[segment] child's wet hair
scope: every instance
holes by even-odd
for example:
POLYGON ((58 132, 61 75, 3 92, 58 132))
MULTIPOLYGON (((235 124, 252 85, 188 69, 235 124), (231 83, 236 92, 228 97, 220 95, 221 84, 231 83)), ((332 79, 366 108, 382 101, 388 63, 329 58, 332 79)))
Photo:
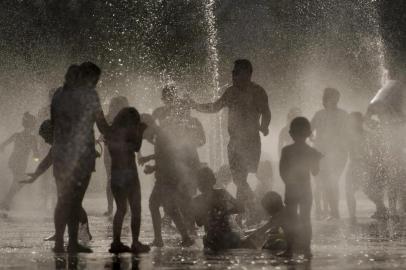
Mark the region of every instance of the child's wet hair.
POLYGON ((201 187, 209 187, 209 188, 213 187, 216 183, 216 178, 214 172, 208 167, 204 167, 200 169, 199 169, 197 174, 197 178, 198 186, 201 187))
POLYGON ((126 107, 121 110, 120 111, 114 119, 112 125, 112 129, 121 128, 134 127, 138 125, 139 124, 141 120, 139 112, 133 107, 126 107))
POLYGON ((272 215, 277 213, 284 207, 281 196, 277 193, 273 191, 268 191, 263 197, 261 201, 261 203, 263 207, 268 213, 268 214, 272 215))
POLYGON ((101 74, 101 70, 97 65, 92 62, 85 62, 80 65, 80 70, 82 78, 89 77, 99 77, 101 74))
POLYGON ((309 137, 311 134, 311 125, 308 119, 304 117, 295 117, 297 118, 293 119, 290 125, 290 134, 295 137, 309 137))
POLYGON ((79 78, 81 70, 80 66, 75 64, 74 64, 70 66, 69 67, 65 75, 65 86, 73 86, 78 83, 79 78))
POLYGON ((23 116, 22 124, 24 128, 30 129, 34 128, 36 124, 36 120, 35 116, 29 113, 30 112, 25 112, 23 116))

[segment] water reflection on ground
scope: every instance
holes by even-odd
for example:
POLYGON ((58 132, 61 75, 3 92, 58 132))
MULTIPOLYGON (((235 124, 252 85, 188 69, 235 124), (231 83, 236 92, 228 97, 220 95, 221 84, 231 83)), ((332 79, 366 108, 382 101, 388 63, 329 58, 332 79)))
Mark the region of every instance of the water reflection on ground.
MULTIPOLYGON (((51 251, 52 243, 43 242, 42 239, 53 231, 52 220, 50 215, 43 216, 30 212, 30 216, 20 212, 11 214, 9 218, 0 220, 0 269, 282 269, 332 269, 403 269, 406 264, 406 251, 404 238, 406 222, 402 220, 398 223, 390 222, 377 222, 366 217, 370 213, 364 212, 357 225, 349 225, 348 220, 344 219, 338 222, 314 221, 313 259, 309 262, 300 257, 289 260, 282 259, 260 250, 236 250, 219 253, 208 253, 202 251, 202 242, 198 241, 192 248, 184 249, 177 247, 177 235, 173 233, 165 234, 167 247, 160 249, 154 249, 148 254, 137 255, 126 254, 119 256, 112 255, 107 252, 111 239, 111 221, 95 212, 89 211, 94 240, 88 244, 93 248, 94 253, 75 256, 64 255, 54 255, 51 251)), ((152 239, 152 231, 148 223, 147 211, 145 215, 142 234, 142 240, 149 243, 152 239)), ((124 242, 129 243, 130 230, 127 224, 124 229, 124 242)))

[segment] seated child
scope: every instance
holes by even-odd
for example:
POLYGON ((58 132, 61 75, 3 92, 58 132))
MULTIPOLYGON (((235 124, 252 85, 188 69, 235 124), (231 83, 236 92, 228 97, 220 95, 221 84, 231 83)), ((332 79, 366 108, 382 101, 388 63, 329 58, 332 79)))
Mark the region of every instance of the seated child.
MULTIPOLYGON (((281 196, 277 193, 269 190, 263 197, 261 201, 261 204, 263 208, 269 216, 269 220, 266 224, 247 235, 242 241, 241 247, 246 248, 261 248, 271 250, 280 254, 285 251, 286 251, 287 247, 286 239, 288 239, 287 234, 292 232, 289 231, 288 223, 289 221, 286 208, 283 204, 281 196)), ((282 253, 283 256, 286 253, 282 253)))
POLYGON ((195 221, 198 226, 204 226, 205 232, 206 234, 203 239, 204 247, 215 251, 224 249, 237 248, 240 246, 240 238, 239 234, 233 231, 229 220, 231 215, 243 212, 243 206, 238 203, 225 189, 214 189, 213 187, 216 183, 216 179, 212 170, 206 167, 199 170, 198 173, 197 180, 198 188, 201 194, 195 197, 192 203, 195 216, 195 221))
POLYGON ((132 252, 136 253, 143 252, 148 252, 150 247, 139 242, 139 238, 141 219, 141 195, 140 184, 135 157, 135 152, 139 151, 141 147, 143 133, 146 128, 145 124, 141 122, 139 113, 135 108, 127 107, 121 110, 114 119, 112 124, 111 129, 105 138, 111 158, 111 189, 117 207, 113 222, 113 242, 109 251, 113 253, 132 252), (127 208, 127 202, 131 207, 131 215, 132 247, 128 247, 121 242, 121 231, 124 218, 127 208))
POLYGON ((312 132, 310 123, 305 117, 297 117, 291 123, 289 132, 294 142, 294 143, 284 147, 282 150, 280 162, 280 174, 282 179, 285 184, 285 203, 289 222, 292 226, 288 230, 294 231, 300 227, 299 239, 295 238, 287 239, 288 246, 286 251, 289 256, 293 251, 293 241, 307 258, 312 256, 310 247, 312 235, 311 219, 312 195, 311 180, 310 173, 314 176, 318 174, 319 170, 319 164, 322 154, 310 146, 305 142, 312 132), (294 224, 298 224, 295 229, 294 224))

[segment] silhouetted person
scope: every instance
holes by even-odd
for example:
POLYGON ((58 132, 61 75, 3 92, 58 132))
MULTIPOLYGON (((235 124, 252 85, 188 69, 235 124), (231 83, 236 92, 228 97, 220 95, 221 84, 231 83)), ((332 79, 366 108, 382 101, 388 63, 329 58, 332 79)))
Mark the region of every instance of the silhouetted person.
POLYGON ((349 162, 346 177, 346 184, 345 188, 346 192, 346 197, 348 210, 351 224, 356 222, 356 202, 355 193, 364 187, 368 176, 368 169, 367 165, 368 161, 368 151, 365 131, 363 127, 363 122, 364 122, 362 113, 358 112, 352 112, 349 116, 349 137, 348 141, 349 155, 349 162))
POLYGON ((369 105, 366 118, 370 118, 376 115, 380 123, 384 139, 382 142, 386 150, 384 154, 382 165, 387 176, 389 208, 390 215, 398 219, 397 205, 400 198, 403 205, 403 210, 406 209, 406 185, 404 179, 406 175, 404 156, 403 150, 405 146, 404 136, 406 129, 406 74, 403 67, 395 66, 388 67, 388 81, 378 92, 372 100, 369 105))
POLYGON ((139 242, 140 227, 141 221, 141 192, 135 156, 135 152, 139 151, 141 147, 143 133, 147 126, 140 121, 140 116, 138 112, 135 108, 127 107, 120 111, 114 119, 110 131, 105 138, 111 158, 111 188, 117 207, 113 222, 113 242, 109 251, 113 253, 132 252, 136 253, 143 252, 148 252, 150 247, 139 242), (122 226, 127 206, 127 202, 130 206, 131 212, 132 247, 125 246, 121 241, 121 234, 122 226))
POLYGON ((280 154, 283 147, 292 143, 293 143, 293 141, 289 133, 290 124, 293 119, 302 115, 302 113, 300 109, 296 107, 292 107, 289 111, 287 115, 286 124, 281 130, 279 134, 278 143, 278 153, 280 154))
MULTIPOLYGON (((178 105, 179 98, 176 87, 173 85, 167 85, 162 89, 161 96, 161 100, 164 105, 155 109, 152 113, 152 118, 160 125, 165 126, 169 120, 172 120, 177 117, 177 111, 179 104, 178 105)), ((164 215, 162 219, 162 225, 167 228, 171 228, 172 221, 168 214, 164 211, 164 215)), ((139 160, 143 160, 142 154, 139 154, 139 160)))
POLYGON ((235 61, 234 68, 232 73, 233 85, 226 89, 225 93, 215 103, 201 104, 192 104, 199 112, 215 113, 226 107, 229 109, 228 114, 228 131, 230 136, 230 140, 228 146, 228 159, 234 182, 237 187, 237 200, 246 205, 249 209, 253 209, 253 193, 247 182, 247 177, 249 173, 256 173, 260 158, 261 148, 260 131, 266 136, 269 132, 269 126, 271 118, 271 113, 269 107, 267 94, 263 88, 251 81, 253 69, 251 63, 245 59, 240 59, 235 61))
MULTIPOLYGON (((45 156, 41 161, 37 167, 34 173, 28 173, 29 179, 20 181, 21 184, 29 184, 33 183, 51 167, 53 163, 52 156, 52 148, 50 148, 45 156)), ((49 145, 52 145, 53 141, 53 128, 50 120, 45 120, 41 125, 39 129, 39 134, 43 139, 44 142, 49 145)), ((80 210, 79 222, 81 226, 85 231, 89 240, 91 240, 92 236, 90 232, 88 218, 87 214, 82 206, 80 210)), ((55 241, 55 234, 44 239, 44 241, 55 241)), ((48 187, 47 191, 50 192, 50 190, 48 187)), ((51 196, 48 193, 47 196, 51 196)), ((49 185, 51 183, 46 183, 49 185)))
MULTIPOLYGON (((107 211, 103 214, 106 216, 110 216, 112 215, 113 207, 113 197, 111 189, 111 159, 109 151, 105 151, 104 154, 104 165, 106 170, 107 180, 106 188, 107 206, 108 204, 107 211)), ((126 97, 122 96, 118 96, 112 98, 109 105, 109 110, 107 115, 106 116, 106 120, 110 125, 113 121, 114 117, 118 114, 119 111, 125 107, 129 107, 129 103, 126 97)), ((105 144, 105 145, 107 149, 107 145, 105 144)))
POLYGON ((171 85, 166 85, 162 90, 161 99, 164 105, 155 109, 152 114, 153 119, 157 121, 159 125, 161 125, 167 120, 170 118, 177 117, 176 112, 178 104, 179 99, 175 86, 171 85))
POLYGON ((281 196, 277 193, 273 191, 270 191, 265 194, 261 200, 261 204, 268 216, 268 222, 254 231, 248 234, 242 241, 242 248, 260 248, 267 249, 276 253, 281 256, 291 257, 293 255, 292 251, 294 242, 299 235, 297 233, 297 228, 293 225, 287 209, 283 204, 281 196), (280 229, 282 229, 282 233, 280 233, 280 229))
POLYGON ((214 189, 214 185, 216 184, 216 179, 212 170, 206 167, 199 170, 198 175, 198 188, 201 193, 193 199, 193 206, 196 224, 199 226, 204 226, 205 234, 203 241, 204 247, 215 251, 220 250, 240 247, 240 237, 238 233, 234 232, 229 220, 231 214, 240 214, 243 210, 243 206, 236 201, 225 189, 214 189))
POLYGON ((86 62, 79 67, 75 66, 70 67, 65 77, 65 85, 56 91, 51 104, 51 121, 54 128, 53 161, 54 174, 58 191, 58 200, 55 212, 55 227, 56 237, 54 252, 64 252, 63 237, 66 224, 68 225, 69 241, 68 252, 92 252, 89 248, 80 245, 77 240, 79 215, 85 193, 92 173, 95 169, 95 161, 97 154, 95 148, 94 126, 95 122, 103 135, 108 131, 108 125, 105 119, 97 92, 94 91, 102 71, 94 63, 86 62))
POLYGON ((20 190, 23 186, 18 182, 24 179, 25 173, 31 152, 34 158, 38 158, 38 152, 37 145, 36 136, 32 134, 36 126, 36 120, 34 116, 27 112, 25 112, 22 121, 23 131, 15 133, 0 145, 0 151, 4 151, 5 147, 12 143, 14 146, 11 154, 9 160, 8 165, 12 173, 13 178, 12 183, 7 193, 0 206, 3 210, 9 210, 11 202, 14 197, 20 190))
POLYGON ((316 182, 315 196, 316 200, 316 215, 320 217, 325 214, 318 212, 322 210, 326 211, 328 209, 321 209, 321 204, 319 200, 321 200, 328 204, 330 218, 334 219, 339 218, 339 181, 347 161, 348 155, 348 114, 337 106, 340 98, 340 93, 335 88, 325 88, 323 95, 323 104, 324 108, 315 114, 311 122, 312 127, 315 133, 314 139, 314 145, 325 157, 321 162, 321 168, 319 176, 315 178, 316 182))
POLYGON ((147 174, 155 173, 156 180, 149 200, 149 206, 151 213, 152 221, 154 232, 154 239, 150 246, 162 247, 164 245, 162 237, 162 224, 161 215, 159 210, 162 206, 166 214, 172 219, 182 238, 181 246, 191 246, 195 242, 189 237, 184 219, 182 216, 179 205, 179 183, 180 179, 177 170, 177 162, 174 156, 175 151, 171 140, 169 134, 155 123, 155 120, 150 115, 144 114, 141 120, 146 123, 148 127, 144 134, 144 138, 154 145, 154 154, 139 159, 140 164, 143 165, 150 161, 155 160, 155 165, 146 165, 144 171, 147 174))
POLYGON ((178 186, 179 192, 179 204, 182 214, 190 232, 195 234, 195 228, 193 220, 193 215, 190 206, 192 197, 196 195, 197 189, 197 173, 201 165, 198 152, 198 148, 202 147, 205 143, 206 139, 202 124, 197 118, 191 116, 191 112, 189 106, 184 102, 181 99, 174 111, 175 114, 168 117, 162 125, 169 137, 170 142, 173 146, 173 159, 176 160, 176 168, 172 168, 178 173, 179 182, 178 186))
MULTIPOLYGON (((291 123, 289 131, 294 143, 283 148, 281 153, 280 166, 280 174, 282 179, 285 184, 285 204, 291 226, 297 226, 294 224, 299 223, 300 229, 300 239, 296 239, 302 252, 309 257, 311 256, 311 250, 310 248, 312 235, 311 218, 312 197, 311 178, 311 174, 315 176, 319 173, 319 163, 322 156, 318 151, 308 145, 306 141, 311 135, 312 132, 310 123, 305 117, 296 117, 291 123)), ((287 252, 291 252, 291 246, 289 246, 287 252)))

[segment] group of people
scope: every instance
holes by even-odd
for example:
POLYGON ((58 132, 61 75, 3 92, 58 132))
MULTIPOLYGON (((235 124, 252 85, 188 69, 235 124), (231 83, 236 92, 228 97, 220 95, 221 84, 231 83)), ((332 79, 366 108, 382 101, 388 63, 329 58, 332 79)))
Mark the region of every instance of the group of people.
MULTIPOLYGON (((263 88, 251 81, 253 69, 251 63, 244 58, 235 61, 232 73, 232 84, 216 102, 201 105, 188 97, 181 97, 174 86, 166 86, 162 91, 163 106, 158 108, 151 114, 140 114, 122 95, 111 100, 108 115, 104 115, 96 89, 101 73, 100 68, 90 62, 69 66, 63 86, 52 92, 48 119, 42 122, 38 132, 48 146, 36 171, 26 180, 24 176, 30 151, 39 157, 34 135, 35 117, 26 112, 23 119, 24 130, 13 135, 1 145, 1 149, 13 142, 15 146, 9 163, 14 179, 8 194, 1 204, 2 209, 8 209, 12 198, 25 183, 32 183, 52 165, 56 187, 57 199, 54 216, 55 234, 52 238, 55 242, 54 252, 65 252, 64 233, 68 226, 69 242, 67 248, 68 252, 92 252, 89 248, 78 243, 78 224, 85 225, 90 236, 87 215, 82 202, 99 154, 95 147, 97 142, 105 143, 104 161, 109 182, 106 190, 108 201, 107 216, 113 212, 113 199, 117 205, 113 223, 113 241, 109 251, 113 253, 132 252, 149 252, 150 246, 163 247, 161 206, 167 221, 174 223, 182 239, 180 244, 185 247, 193 245, 197 226, 203 226, 205 231, 203 242, 205 247, 214 250, 233 248, 266 248, 290 257, 296 252, 311 258, 311 212, 314 193, 317 218, 339 219, 338 194, 338 182, 349 159, 346 181, 346 194, 351 221, 355 220, 356 201, 354 194, 360 185, 377 207, 376 217, 384 217, 387 212, 383 199, 384 178, 395 179, 399 183, 402 168, 397 155, 388 166, 381 166, 388 152, 382 140, 383 121, 377 121, 358 112, 348 114, 337 106, 341 95, 335 88, 326 88, 323 95, 323 110, 318 111, 311 121, 301 115, 300 109, 294 108, 289 112, 287 126, 282 129, 279 138, 280 161, 279 166, 280 175, 285 185, 285 199, 270 189, 269 178, 273 174, 270 161, 260 162, 261 150, 260 133, 268 136, 271 117, 267 94, 263 88), (214 172, 200 161, 198 149, 207 143, 202 123, 190 114, 192 110, 207 113, 215 113, 228 107, 228 165, 214 172), (146 174, 154 174, 156 180, 149 201, 155 240, 148 246, 139 241, 141 218, 141 190, 137 167, 137 161, 146 174), (132 246, 121 243, 121 230, 128 205, 131 211, 132 246), (248 173, 256 173, 259 180, 258 192, 253 191, 247 181, 248 173), (245 234, 241 231, 242 224, 254 224, 265 220, 266 224, 245 234), (141 154, 143 139, 154 146, 154 154, 146 156, 141 154), (230 177, 237 188, 236 199, 223 188, 230 182, 230 177), (94 127, 95 123, 101 134, 99 139, 95 140, 94 127), (314 191, 311 184, 312 177, 315 183, 314 191)), ((391 186, 396 195, 390 196, 390 208, 396 206, 398 192, 391 186)), ((378 114, 372 107, 367 116, 378 114)), ((389 153, 395 153, 393 146, 389 153)))

